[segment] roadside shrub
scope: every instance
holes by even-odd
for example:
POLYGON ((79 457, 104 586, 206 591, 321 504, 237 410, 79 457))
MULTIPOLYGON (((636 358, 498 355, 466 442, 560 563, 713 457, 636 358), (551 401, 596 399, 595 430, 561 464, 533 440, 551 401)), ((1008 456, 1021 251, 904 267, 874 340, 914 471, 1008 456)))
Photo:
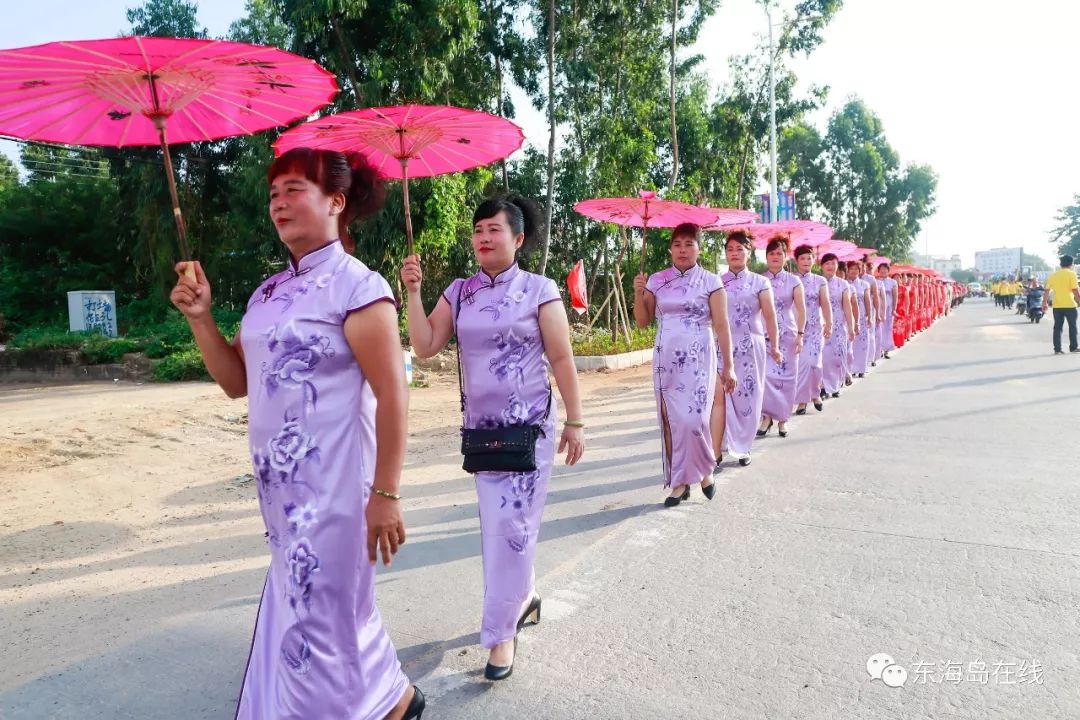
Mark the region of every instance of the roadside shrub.
POLYGON ((572 345, 575 356, 600 355, 609 355, 638 350, 650 349, 654 346, 656 330, 654 326, 643 329, 634 328, 630 335, 630 341, 628 345, 624 334, 620 333, 617 340, 612 340, 611 331, 607 329, 595 328, 590 332, 586 332, 583 328, 574 328, 571 332, 572 345))
POLYGON ((92 335, 85 340, 81 348, 81 352, 87 364, 112 364, 121 362, 124 354, 141 351, 141 346, 137 341, 125 338, 110 338, 99 335, 92 335))
POLYGON ((153 379, 157 382, 167 382, 201 380, 208 380, 209 376, 203 363, 201 355, 196 347, 190 347, 189 349, 173 353, 162 359, 154 368, 153 379))

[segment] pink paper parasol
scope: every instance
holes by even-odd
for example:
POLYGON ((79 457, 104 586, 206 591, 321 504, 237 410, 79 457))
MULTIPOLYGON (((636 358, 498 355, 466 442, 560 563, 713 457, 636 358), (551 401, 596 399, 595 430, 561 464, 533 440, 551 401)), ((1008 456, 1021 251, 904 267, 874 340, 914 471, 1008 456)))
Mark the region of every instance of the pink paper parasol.
POLYGON ((274 48, 215 40, 136 37, 57 43, 0 51, 0 133, 21 139, 65 144, 119 147, 161 145, 183 259, 191 259, 167 144, 210 140, 253 133, 285 124, 308 115, 330 102, 338 91, 335 77, 311 60, 274 48))
POLYGON ((402 181, 408 252, 413 255, 413 233, 409 203, 408 179, 434 176, 468 170, 504 159, 520 148, 525 138, 521 129, 511 121, 483 112, 449 106, 406 105, 390 107, 370 108, 322 117, 294 128, 282 134, 273 147, 278 155, 297 147, 303 147, 362 153, 384 177, 402 181))
POLYGON ((580 201, 574 207, 575 211, 591 219, 625 226, 642 228, 642 252, 640 266, 644 272, 646 242, 648 227, 668 227, 673 228, 681 224, 690 223, 703 227, 715 224, 718 217, 717 211, 676 201, 658 199, 654 191, 640 191, 638 198, 603 198, 580 201))
POLYGON ((828 253, 832 253, 838 257, 846 256, 855 252, 857 248, 855 244, 848 241, 834 239, 826 242, 820 245, 816 248, 820 256, 828 253))
POLYGON ((727 208, 707 208, 717 214, 718 218, 713 224, 702 229, 709 231, 726 227, 737 226, 741 227, 751 225, 756 228, 756 224, 757 213, 751 211, 727 208))
POLYGON ((750 231, 754 237, 753 242, 754 248, 765 249, 769 240, 777 235, 786 234, 790 236, 792 249, 800 245, 808 245, 815 246, 830 240, 834 232, 832 228, 824 224, 812 221, 799 220, 748 225, 740 224, 729 225, 717 224, 708 229, 713 230, 728 231, 740 228, 744 228, 750 231))

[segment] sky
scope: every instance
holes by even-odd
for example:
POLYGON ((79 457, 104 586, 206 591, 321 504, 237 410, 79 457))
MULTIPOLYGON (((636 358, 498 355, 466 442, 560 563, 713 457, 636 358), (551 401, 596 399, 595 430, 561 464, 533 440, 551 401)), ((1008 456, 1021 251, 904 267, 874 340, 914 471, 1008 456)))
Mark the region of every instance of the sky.
MULTIPOLYGON (((914 251, 938 255, 959 254, 966 268, 973 265, 975 250, 1018 245, 1051 261, 1056 256, 1048 235, 1058 211, 1080 192, 1080 94, 1071 80, 1080 62, 1080 45, 1074 33, 1080 25, 1080 3, 1069 0, 1026 0, 1022 4, 973 0, 846 0, 843 8, 824 32, 825 42, 810 57, 791 64, 802 83, 830 86, 828 107, 810 119, 823 130, 829 114, 853 95, 861 97, 883 122, 886 136, 905 163, 928 163, 939 175, 937 213, 925 223, 914 251)), ((129 0, 38 0, 6 3, 4 23, 0 27, 0 47, 16 47, 57 40, 113 36, 128 26, 125 10, 139 3, 129 0)), ((695 49, 706 57, 705 69, 716 87, 727 81, 727 57, 751 51, 767 28, 764 13, 756 0, 724 0, 716 15, 709 20, 695 49)), ((200 3, 199 20, 215 36, 224 36, 231 21, 243 15, 243 0, 207 0, 200 3)), ((542 114, 534 112, 520 95, 515 101, 528 142, 546 148, 547 128, 542 114)), ((0 150, 15 155, 12 143, 0 143, 0 150)), ((777 0, 782 7, 791 7, 795 0, 777 0)))

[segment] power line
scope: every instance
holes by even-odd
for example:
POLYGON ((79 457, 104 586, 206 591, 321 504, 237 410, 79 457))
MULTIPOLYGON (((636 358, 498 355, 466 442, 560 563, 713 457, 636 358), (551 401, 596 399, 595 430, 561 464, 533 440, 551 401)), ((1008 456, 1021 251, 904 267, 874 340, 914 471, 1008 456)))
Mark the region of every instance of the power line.
POLYGON ((94 167, 64 163, 65 162, 45 161, 33 159, 24 160, 24 165, 31 170, 37 167, 51 167, 75 171, 83 171, 91 173, 100 171, 106 174, 109 168, 105 166, 94 167))
MULTIPOLYGON (((143 150, 152 150, 157 154, 161 149, 156 146, 128 146, 123 148, 106 146, 73 146, 22 139, 5 135, 0 135, 0 139, 18 144, 22 146, 35 147, 85 154, 96 153, 103 156, 99 160, 106 163, 113 159, 127 162, 160 165, 161 161, 157 159, 138 157, 122 153, 143 150)), ((189 162, 208 164, 211 159, 185 153, 174 153, 173 156, 189 162)), ((82 159, 93 160, 90 158, 83 158, 75 157, 72 159, 82 159)), ((233 138, 222 138, 226 140, 233 138)))

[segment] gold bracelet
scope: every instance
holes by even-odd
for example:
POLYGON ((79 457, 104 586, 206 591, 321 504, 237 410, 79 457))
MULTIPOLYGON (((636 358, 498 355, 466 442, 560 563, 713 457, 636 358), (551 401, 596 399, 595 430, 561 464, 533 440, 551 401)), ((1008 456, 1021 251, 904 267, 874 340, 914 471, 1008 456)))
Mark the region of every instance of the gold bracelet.
POLYGON ((581 428, 585 428, 585 423, 582 421, 578 421, 566 420, 563 424, 568 427, 581 428))
POLYGON ((373 492, 377 495, 390 499, 397 501, 401 501, 401 496, 398 494, 388 492, 377 488, 373 488, 373 492))

